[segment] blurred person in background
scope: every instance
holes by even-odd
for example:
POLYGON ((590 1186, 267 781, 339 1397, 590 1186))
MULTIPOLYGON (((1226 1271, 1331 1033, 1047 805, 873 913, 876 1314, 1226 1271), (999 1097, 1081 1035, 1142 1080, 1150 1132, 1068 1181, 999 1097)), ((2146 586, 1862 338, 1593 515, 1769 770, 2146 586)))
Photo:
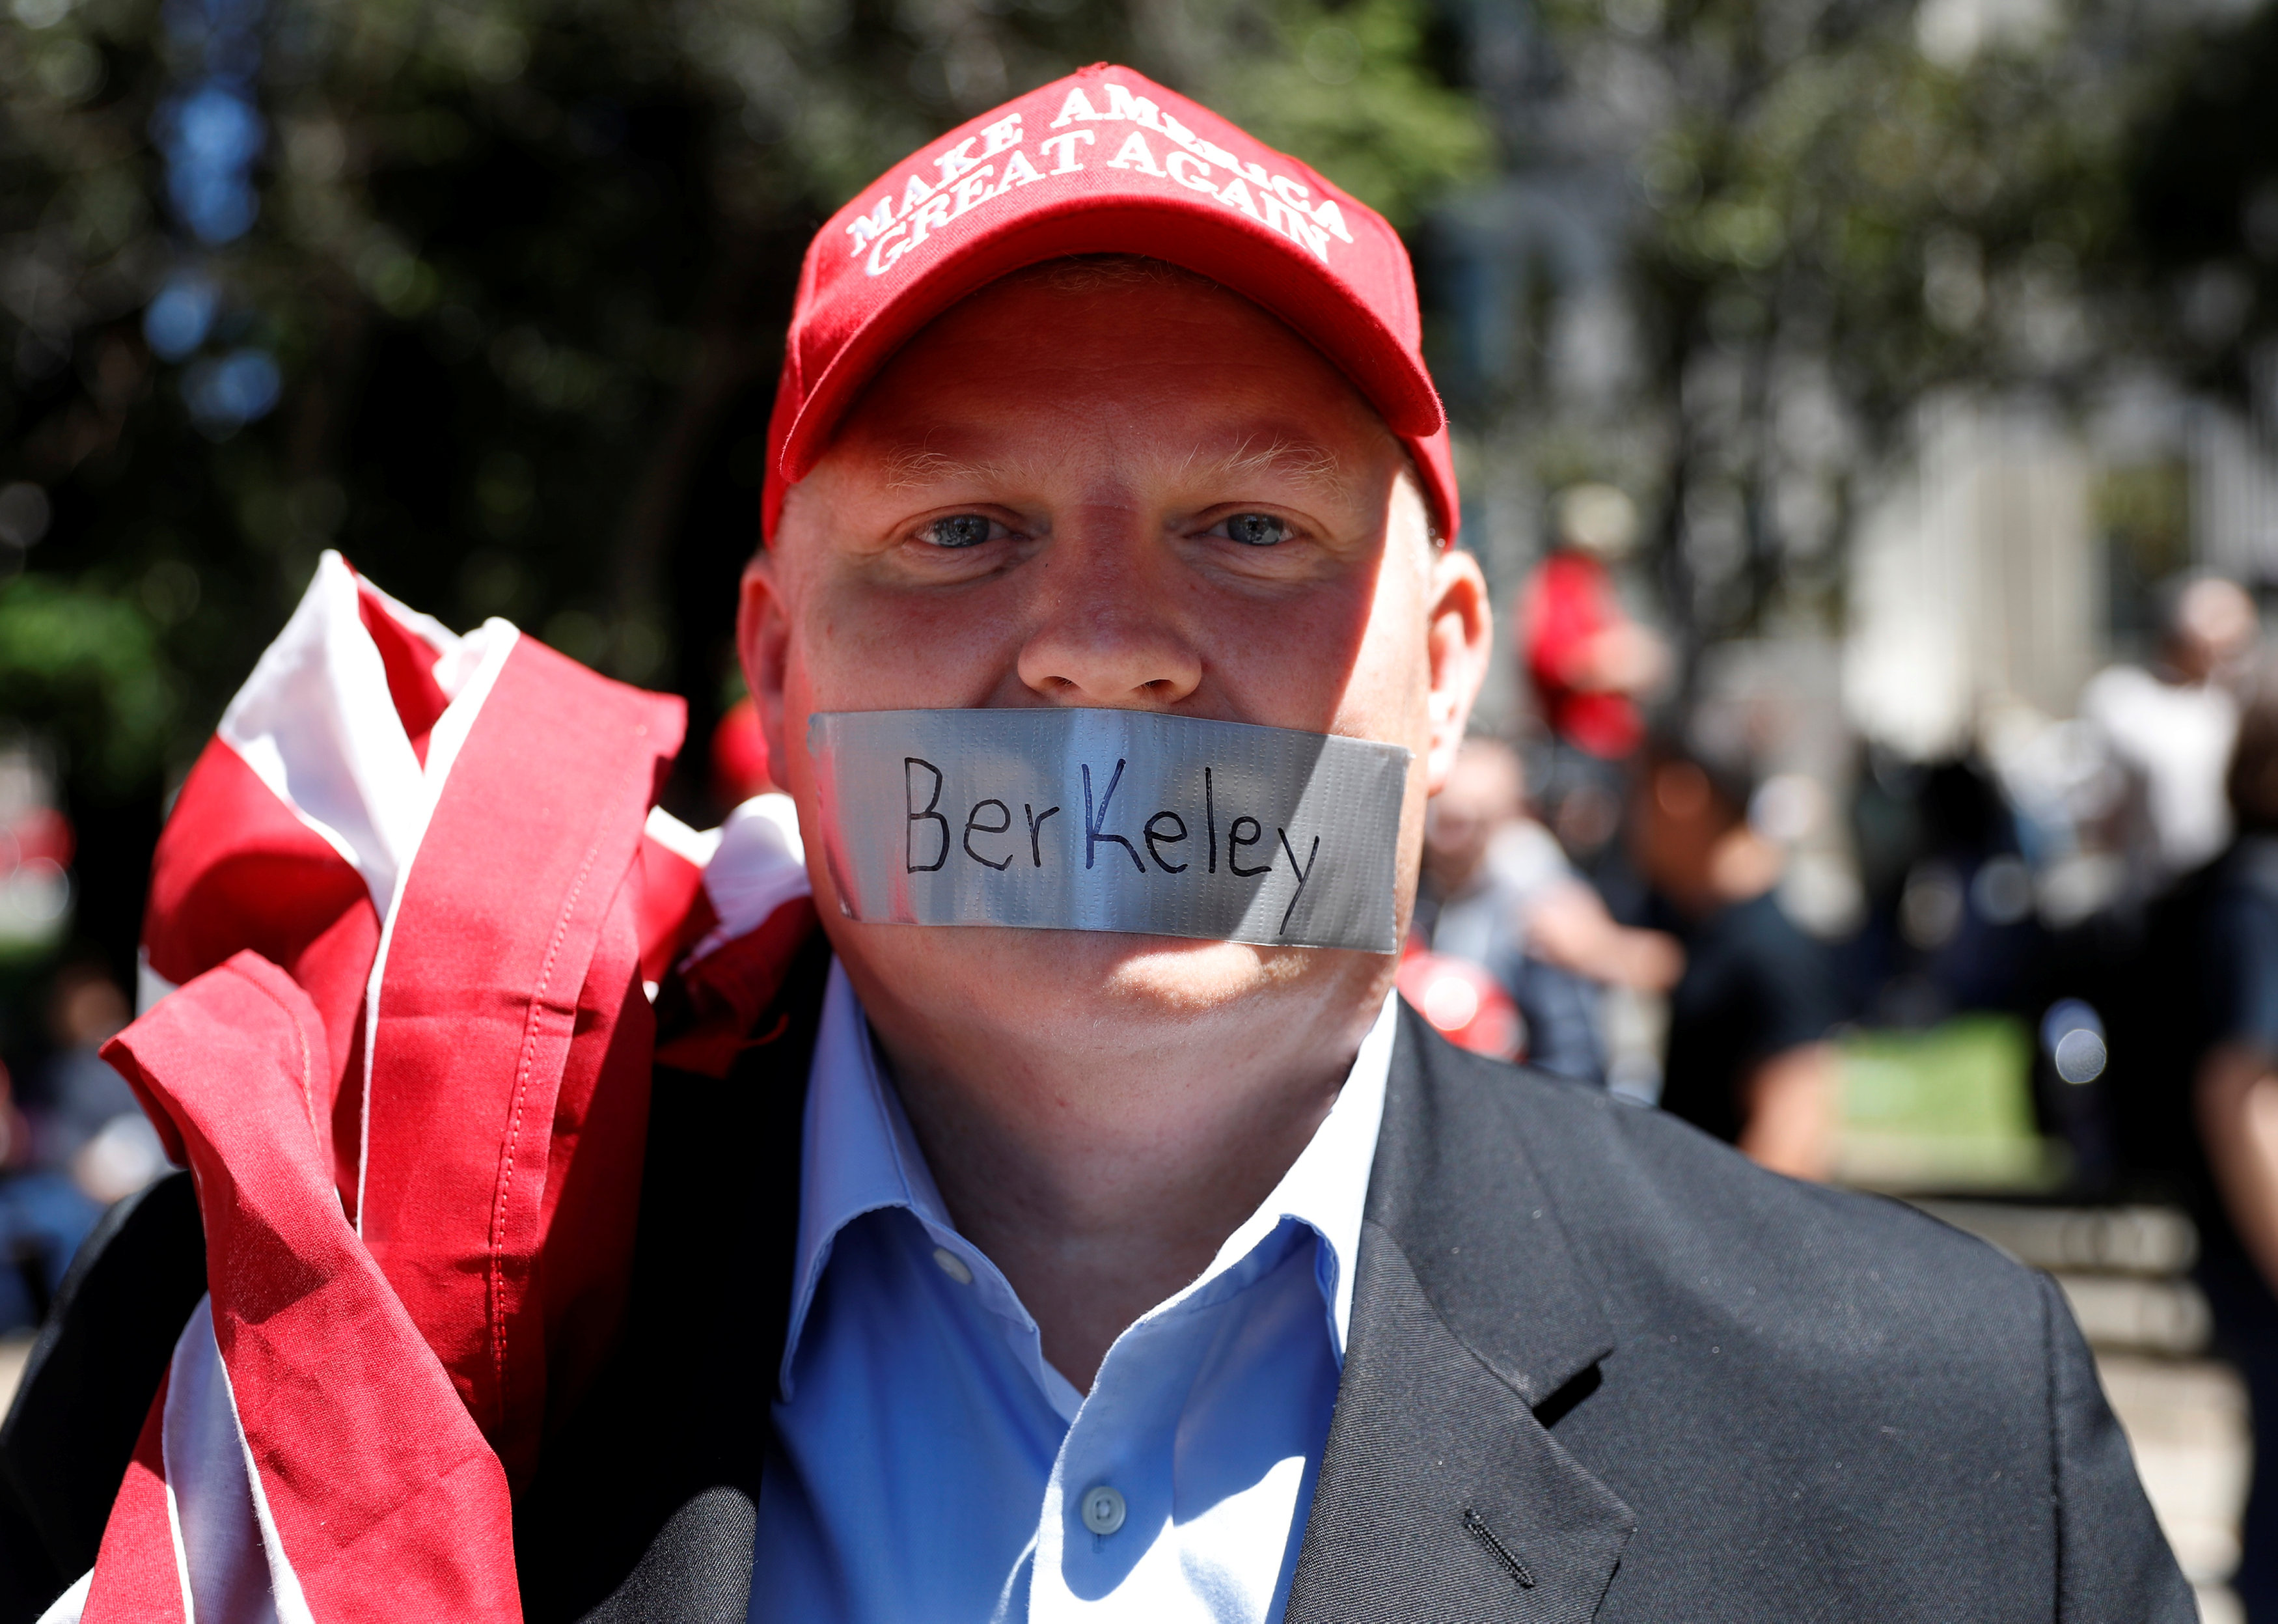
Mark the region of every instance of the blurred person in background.
MULTIPOLYGON (((2259 808, 2271 745, 2267 715, 2243 727, 2242 715, 2268 707, 2270 673, 2254 662, 2259 620, 2251 597, 2231 580, 2202 573, 2168 580, 2157 595, 2158 647, 2150 667, 2108 667, 2083 687, 2079 708, 2087 762, 2100 770, 2078 796, 2077 840, 2106 853, 2109 878, 2071 935, 2067 981, 2106 1017, 2114 1066, 2099 1091, 2114 1176, 2167 1190, 2192 1207, 2206 1237, 2210 1298, 2228 1306, 2227 1335, 2249 1375, 2278 1354, 2255 1352, 2263 1303, 2251 1248, 2241 1251, 2244 1165, 2232 1165, 2220 1190, 2208 1158, 2214 1142, 2236 1145, 2247 1056, 2278 1028, 2263 1018, 2278 966, 2263 949, 2259 933, 2275 821, 2259 808), (2221 1129, 2182 1103, 2220 1101, 2221 1129)), ((2278 1413, 2278 1386, 2256 1391, 2259 1415, 2278 1413)), ((2097 1097, 2062 1088, 2055 1098, 2096 1104, 2097 1097)), ((2267 1503, 2259 1513, 2267 1531, 2278 1510, 2267 1503)))
POLYGON ((1554 544, 1525 584, 1515 607, 1515 647, 1533 707, 1550 737, 1539 793, 1546 820, 1568 855, 1601 878, 1601 859, 1619 857, 1615 843, 1623 802, 1621 768, 1645 736, 1640 701, 1663 681, 1670 664, 1662 641, 1631 614, 1620 598, 1615 572, 1636 545, 1636 509, 1625 493, 1608 484, 1581 484, 1561 492, 1553 504, 1554 544))
POLYGON ((125 1027, 134 1014, 126 995, 103 966, 83 962, 69 964, 57 974, 49 997, 47 1016, 52 1051, 38 1072, 27 1100, 38 1164, 67 1175, 89 1201, 103 1207, 141 1189, 164 1171, 166 1165, 158 1138, 125 1079, 98 1054, 102 1045, 125 1027))
POLYGON ((62 1268, 85 1231, 67 1184, 60 1189, 30 1166, 30 1127, 18 1103, 11 1074, 0 1064, 0 1335, 20 1333, 36 1326, 61 1278, 62 1268))
MULTIPOLYGON (((2154 922, 2145 965, 2155 977, 2169 963, 2185 971, 2162 982, 2175 1011, 2190 1012, 2190 993, 2199 993, 2204 1042, 2175 1045, 2198 1055, 2195 1076, 2182 1077, 2147 1057, 2169 1087, 2144 1091, 2123 1138, 2138 1155, 2152 1158, 2190 1206, 2201 1229, 2200 1281, 2215 1312, 2219 1349, 2236 1363, 2248 1384, 2257 1462, 2278 1462, 2278 677, 2266 671, 2249 689, 2225 785, 2237 836, 2222 859, 2178 889, 2175 906, 2154 922)), ((2278 1621, 2278 1470, 2258 1469, 2242 1528, 2243 1563, 2231 1582, 2251 1621, 2278 1621)))
POLYGON ((1674 732, 1648 744, 1633 785, 1630 832, 1633 858, 1683 943, 1684 969, 1670 995, 1661 1107, 1737 1147, 1765 1167, 1797 1177, 1823 1180, 1831 1170, 1837 1106, 1838 1058, 1826 1036, 1842 1015, 1838 981, 1826 950, 1788 919, 1774 895, 1785 862, 1779 846, 1754 831, 1747 817, 1754 781, 1742 751, 1712 748, 1674 732))
MULTIPOLYGON (((1447 784, 1424 816, 1424 856, 1410 942, 1429 954, 1472 963, 1491 977, 1520 1015, 1524 1060, 1582 1083, 1606 1081, 1606 1052, 1598 1024, 1601 984, 1644 977, 1663 988, 1676 978, 1682 955, 1667 935, 1621 928, 1558 848, 1558 841, 1526 812, 1526 773, 1514 748, 1491 738, 1466 738, 1447 784)), ((1433 1015, 1429 998, 1418 998, 1420 1008, 1433 1015)))
POLYGON ((1600 760, 1617 761, 1632 755, 1644 738, 1639 700, 1662 680, 1669 665, 1661 640, 1631 617, 1618 598, 1610 568, 1627 557, 1636 540, 1636 509, 1624 492, 1608 485, 1588 484, 1567 488, 1556 501, 1556 543, 1530 578, 1523 593, 1518 618, 1521 652, 1543 721, 1556 739, 1600 760))
POLYGON ((0 1268, 0 1332, 36 1326, 80 1246, 106 1207, 147 1184, 165 1168, 163 1153, 129 1086, 96 1052, 132 1015, 124 994, 100 967, 72 963, 58 973, 48 998, 47 1018, 52 1051, 44 1062, 28 1069, 25 1084, 11 1099, 4 1072, 0 1076, 0 1261, 13 1267, 0 1268))
POLYGON ((2127 864, 2127 900, 2138 903, 2158 895, 2223 850, 2232 830, 2223 780, 2239 722, 2235 685, 2259 638, 2259 617, 2252 600, 2236 583, 2217 576, 2199 575, 2168 583, 2162 590, 2159 613, 2160 641, 2151 666, 2111 666, 2090 679, 2080 696, 2080 716, 2096 731, 2121 774, 2123 788, 2115 813, 2115 839, 2127 864))

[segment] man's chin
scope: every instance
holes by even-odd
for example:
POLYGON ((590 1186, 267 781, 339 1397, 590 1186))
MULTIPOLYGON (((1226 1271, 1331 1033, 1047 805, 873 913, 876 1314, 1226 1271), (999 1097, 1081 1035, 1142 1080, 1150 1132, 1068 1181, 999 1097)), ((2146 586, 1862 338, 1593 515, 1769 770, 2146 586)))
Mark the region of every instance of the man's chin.
POLYGON ((1289 990, 1359 968, 1347 961, 1374 956, 1136 933, 963 926, 868 925, 854 927, 840 943, 844 954, 860 957, 898 1000, 918 1006, 952 997, 987 1006, 1006 1001, 1036 1016, 1115 1021, 1156 1015, 1196 1016, 1274 990, 1289 990))
POLYGON ((1318 968, 1318 954, 1308 949, 1268 947, 1244 943, 1116 932, 1042 931, 1030 933, 1046 939, 1018 949, 1075 966, 1075 985, 1088 979, 1110 999, 1208 1006, 1250 995, 1263 988, 1300 981, 1318 968))

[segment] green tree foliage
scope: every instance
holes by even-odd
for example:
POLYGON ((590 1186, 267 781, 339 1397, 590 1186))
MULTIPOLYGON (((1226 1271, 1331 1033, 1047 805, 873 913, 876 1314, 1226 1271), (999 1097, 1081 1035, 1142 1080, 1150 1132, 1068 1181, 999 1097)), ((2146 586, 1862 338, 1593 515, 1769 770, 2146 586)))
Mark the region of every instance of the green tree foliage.
POLYGON ((1294 0, 1262 15, 1252 25, 1262 50, 1219 59, 1214 73, 1196 63, 1210 104, 1273 146, 1298 155, 1406 230, 1416 225, 1420 208, 1446 193, 1453 182, 1485 180, 1493 157, 1487 130, 1472 99, 1443 82, 1431 68, 1426 8, 1412 0, 1356 0, 1331 10, 1311 0, 1294 0))
POLYGON ((177 712, 174 686, 149 614, 129 598, 43 574, 25 575, 0 595, 0 715, 56 717, 66 734, 91 744, 81 770, 98 789, 116 793, 132 791, 147 764, 164 749, 177 712))
POLYGON ((2127 157, 2132 121, 2160 96, 2178 25, 2118 3, 2002 6, 1954 0, 1902 4, 1754 0, 1557 0, 1546 15, 1571 73, 1604 98, 1635 108, 1609 144, 1624 152, 1636 203, 1627 237, 1629 289, 1647 337, 1637 393, 1623 409, 1658 427, 1632 440, 1624 479, 1658 498, 1663 577, 1675 616, 1694 645, 1755 628, 1775 609, 1833 605, 1854 483, 1901 438, 1914 405, 1941 387, 2029 387, 2076 396, 2134 341, 2101 300, 2127 241, 2127 157))

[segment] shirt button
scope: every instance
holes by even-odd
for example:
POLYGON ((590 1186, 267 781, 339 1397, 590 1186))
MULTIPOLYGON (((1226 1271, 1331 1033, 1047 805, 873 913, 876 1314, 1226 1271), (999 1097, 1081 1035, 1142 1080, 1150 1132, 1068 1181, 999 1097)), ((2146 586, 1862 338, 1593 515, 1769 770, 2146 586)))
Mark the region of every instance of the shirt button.
POLYGON ((1112 1536, 1123 1526, 1128 1513, 1124 1496, 1112 1487, 1101 1483, 1086 1491, 1081 1504, 1082 1519, 1089 1530, 1098 1536, 1112 1536))
POLYGON ((941 1271, 961 1285, 970 1285, 974 1279, 973 1272, 967 1263, 954 1252, 944 1247, 936 1247, 932 1253, 933 1260, 941 1271))

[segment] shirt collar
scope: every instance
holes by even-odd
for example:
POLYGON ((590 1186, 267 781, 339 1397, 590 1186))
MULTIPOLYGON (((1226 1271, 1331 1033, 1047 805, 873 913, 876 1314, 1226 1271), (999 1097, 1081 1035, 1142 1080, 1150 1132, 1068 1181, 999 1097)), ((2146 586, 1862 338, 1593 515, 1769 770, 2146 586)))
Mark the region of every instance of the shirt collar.
POLYGON ((803 1124, 800 1215, 792 1298, 782 1367, 782 1390, 791 1393, 793 1360, 815 1291, 839 1230, 865 1213, 891 1207, 908 1208, 929 1229, 954 1229, 896 1092, 887 1082, 863 1010, 838 961, 832 960, 810 1069, 803 1124))
MULTIPOLYGON (((791 1395, 793 1363, 814 1298, 839 1230, 863 1214, 895 1207, 911 1211, 938 1245, 955 1252, 975 1272, 990 1307, 1028 1325, 1033 1342, 1033 1321, 990 1260, 957 1233, 872 1038, 860 1003, 840 964, 832 961, 811 1064, 803 1127, 801 1205, 792 1295, 780 1375, 783 1396, 791 1395)), ((1224 1243, 1206 1271, 1162 1307, 1189 1298, 1247 1259, 1289 1221, 1311 1229, 1319 1237, 1319 1269, 1333 1348, 1341 1360, 1351 1314, 1354 1269, 1397 1023, 1395 994, 1388 993, 1328 1115, 1270 1196, 1224 1243)), ((1074 1394, 1038 1358, 1036 1375, 1059 1408, 1074 1394)))
POLYGON ((1265 1243, 1286 1221, 1313 1229, 1321 1243, 1319 1275, 1328 1314, 1333 1350, 1342 1362, 1351 1314, 1355 1272, 1368 1184, 1381 1124, 1391 1055, 1398 1027, 1396 993, 1388 993, 1376 1020, 1363 1041, 1337 1099, 1306 1146, 1265 1201, 1226 1241, 1189 1294, 1226 1273, 1265 1243))

